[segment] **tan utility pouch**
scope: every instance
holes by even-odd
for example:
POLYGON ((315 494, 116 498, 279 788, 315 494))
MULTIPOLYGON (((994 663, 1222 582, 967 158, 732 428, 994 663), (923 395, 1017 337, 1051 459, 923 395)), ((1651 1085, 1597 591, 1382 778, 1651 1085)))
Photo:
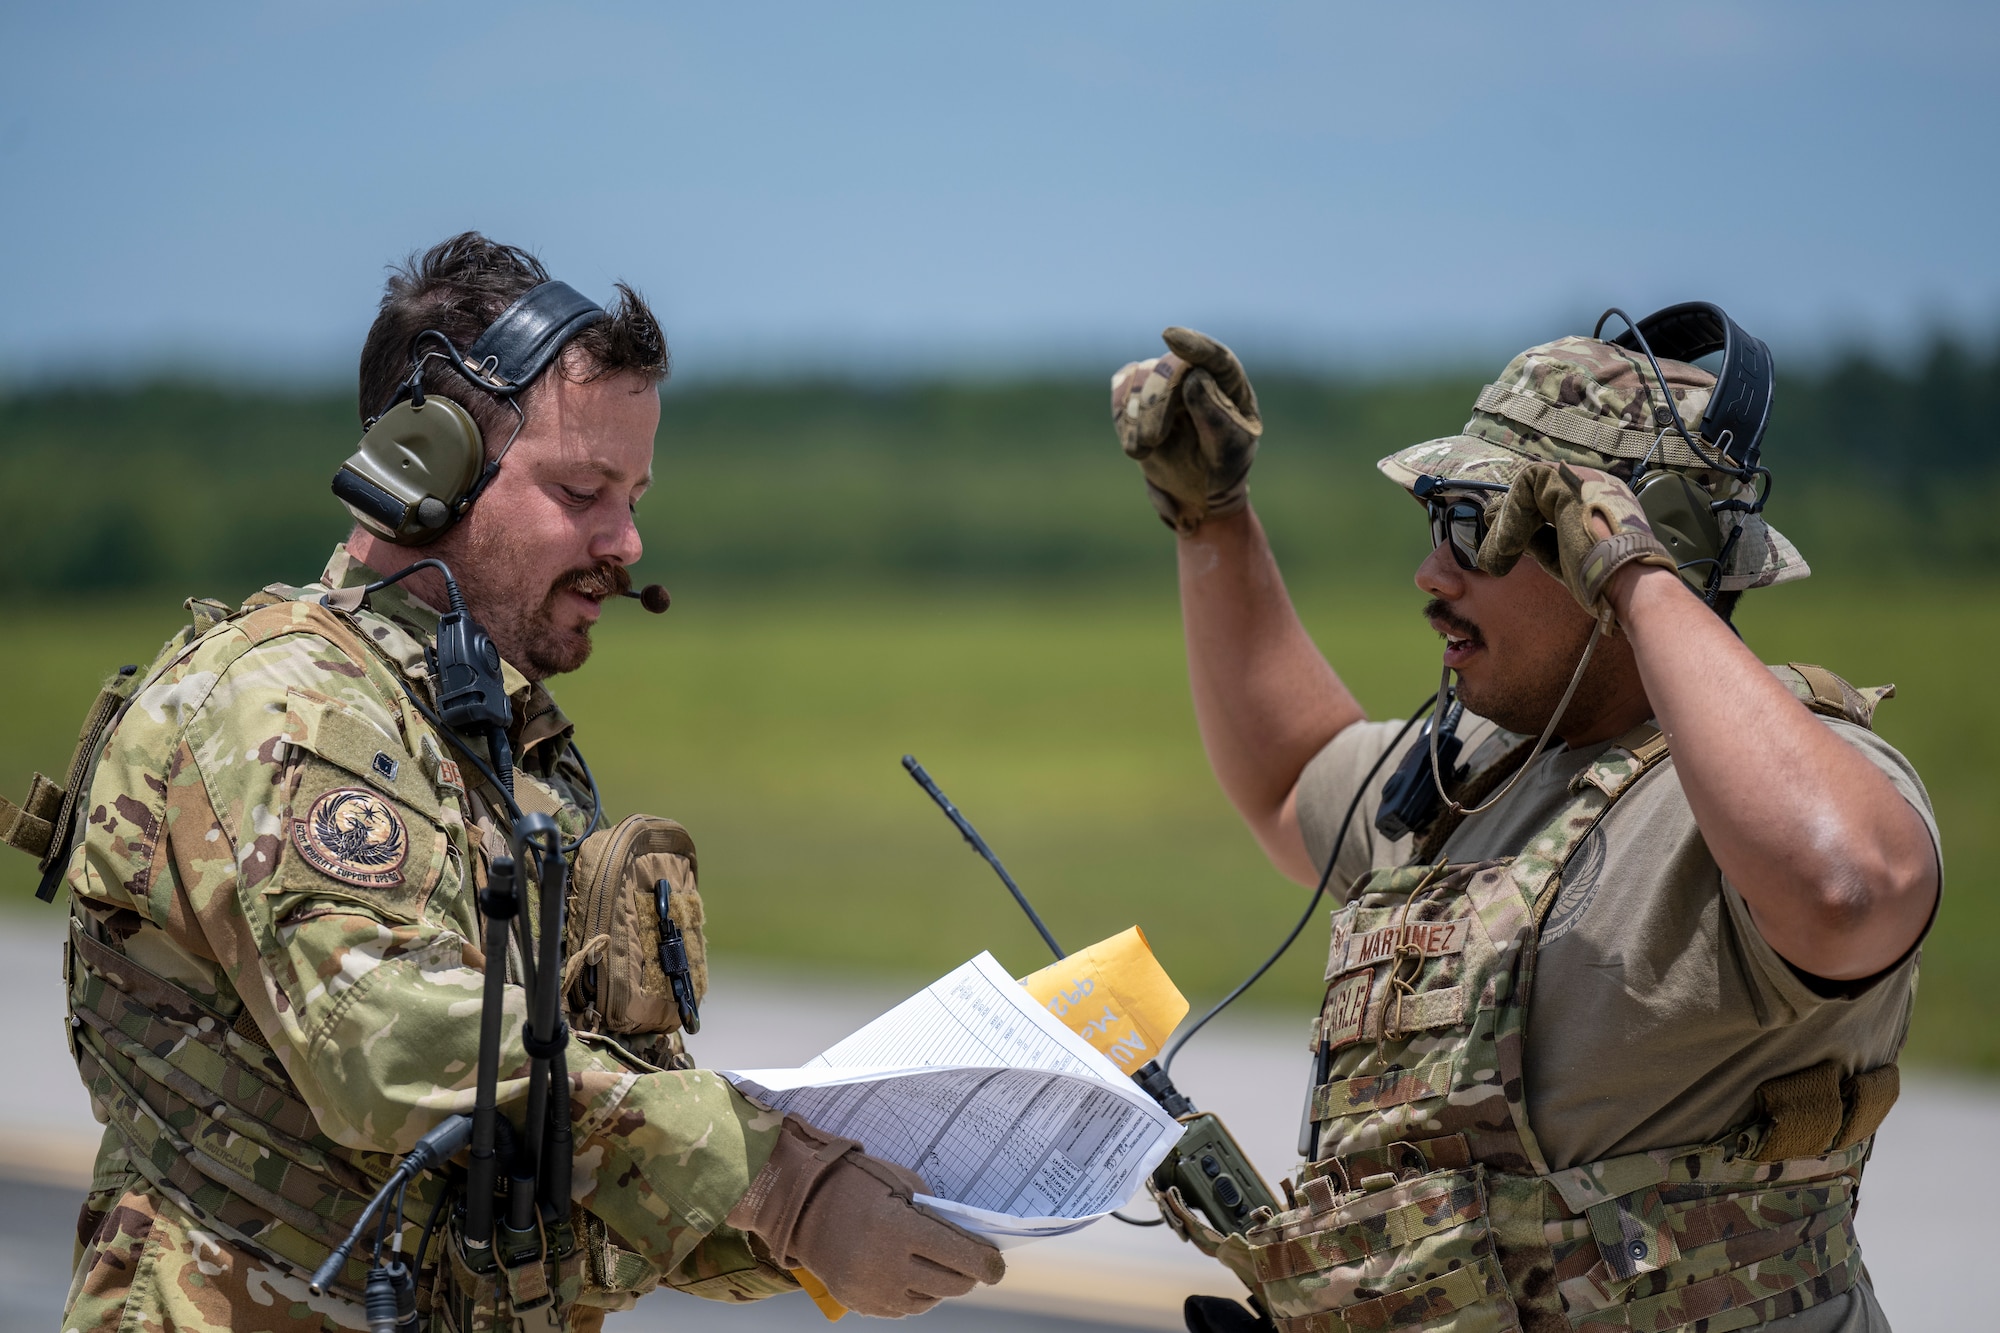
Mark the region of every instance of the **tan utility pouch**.
POLYGON ((1409 1150, 1405 1169, 1365 1178, 1345 1189, 1339 1172, 1310 1179, 1298 1193, 1298 1206, 1254 1228, 1244 1238, 1253 1286, 1281 1333, 1346 1333, 1350 1330, 1435 1329, 1463 1333, 1510 1333, 1520 1326, 1496 1253, 1488 1217, 1485 1170, 1480 1165, 1428 1170, 1419 1153, 1409 1150))
POLYGON ((564 977, 567 1005, 574 1024, 582 1030, 626 1037, 698 1029, 698 1005, 707 985, 702 903, 698 892, 696 851, 689 833, 674 820, 635 814, 585 840, 575 861, 568 915, 564 977))

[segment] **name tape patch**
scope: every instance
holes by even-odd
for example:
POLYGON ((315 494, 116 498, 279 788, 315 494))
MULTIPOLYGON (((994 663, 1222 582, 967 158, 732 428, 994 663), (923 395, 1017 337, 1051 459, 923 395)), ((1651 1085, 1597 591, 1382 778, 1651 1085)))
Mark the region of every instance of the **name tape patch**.
POLYGON ((1358 973, 1346 977, 1336 984, 1329 993, 1322 1017, 1322 1041, 1326 1049, 1336 1049, 1360 1040, 1364 1030, 1372 979, 1370 974, 1358 973))
POLYGON ((1335 940, 1331 949, 1327 977, 1331 977, 1384 962, 1405 947, 1418 949, 1425 958, 1462 953, 1469 933, 1469 918, 1444 921, 1411 923, 1380 928, 1357 936, 1344 936, 1335 940))

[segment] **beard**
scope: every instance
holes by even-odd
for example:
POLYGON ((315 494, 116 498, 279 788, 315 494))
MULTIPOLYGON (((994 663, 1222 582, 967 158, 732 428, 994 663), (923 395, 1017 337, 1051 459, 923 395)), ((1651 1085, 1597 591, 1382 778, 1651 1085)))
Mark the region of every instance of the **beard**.
MULTIPOLYGON (((1456 690, 1466 709, 1515 734, 1534 736, 1547 726, 1568 685, 1591 634, 1592 622, 1584 618, 1580 623, 1552 626, 1534 642, 1532 656, 1517 652, 1504 664, 1490 660, 1481 680, 1469 682, 1460 673, 1456 690)), ((1620 699, 1621 675, 1608 634, 1597 646, 1559 726, 1561 732, 1578 735, 1620 699)), ((1422 608, 1424 617, 1492 653, 1478 626, 1455 613, 1449 604, 1435 597, 1422 608)))
POLYGON ((629 591, 630 575, 622 565, 607 561, 566 571, 543 588, 533 586, 538 576, 523 567, 516 548, 500 543, 493 534, 478 530, 469 533, 462 554, 453 563, 464 592, 503 658, 535 682, 579 669, 593 650, 588 622, 571 628, 558 625, 556 603, 561 594, 570 590, 600 601, 629 591))

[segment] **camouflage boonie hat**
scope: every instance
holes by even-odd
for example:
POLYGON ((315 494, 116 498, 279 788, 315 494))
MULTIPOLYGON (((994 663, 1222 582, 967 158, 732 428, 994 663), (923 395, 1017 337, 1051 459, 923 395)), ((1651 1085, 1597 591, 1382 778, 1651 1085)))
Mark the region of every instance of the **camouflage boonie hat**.
MULTIPOLYGON (((1380 472, 1408 490, 1422 474, 1508 484, 1526 462, 1539 459, 1587 465, 1629 480, 1641 458, 1688 476, 1717 500, 1750 497, 1751 488, 1730 475, 1707 467, 1668 422, 1657 384, 1643 356, 1597 339, 1571 336, 1532 348, 1515 357, 1495 382, 1480 390, 1473 416, 1461 432, 1403 449, 1377 462, 1380 472)), ((1726 592, 1761 587, 1805 578, 1811 570, 1794 546, 1759 515, 1718 513, 1726 539, 1734 523, 1743 529, 1730 551, 1719 587, 1726 592)), ((1714 382, 1712 374, 1688 363, 1661 359, 1667 385, 1690 432, 1696 434, 1714 382)))

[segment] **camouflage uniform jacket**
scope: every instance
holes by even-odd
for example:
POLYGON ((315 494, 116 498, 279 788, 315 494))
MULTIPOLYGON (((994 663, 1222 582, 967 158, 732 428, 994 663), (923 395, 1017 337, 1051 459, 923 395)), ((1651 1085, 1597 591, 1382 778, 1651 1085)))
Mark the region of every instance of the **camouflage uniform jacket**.
MULTIPOLYGON (((73 896, 69 964, 72 1045, 106 1133, 84 1214, 65 1328, 364 1329, 358 1259, 325 1298, 309 1296, 305 1279, 403 1152, 445 1115, 472 1109, 482 965, 473 887, 499 837, 490 809, 404 691, 430 694, 423 654, 438 616, 393 586, 347 617, 302 599, 375 577, 339 548, 319 587, 267 590, 236 614, 208 602, 141 680, 98 765, 66 877, 73 896), (309 817, 328 813, 359 827, 358 840, 315 839, 309 817)), ((748 1299, 790 1286, 721 1221, 768 1157, 780 1122, 710 1072, 649 1066, 605 1038, 572 1036, 567 1053, 577 1149, 574 1188, 583 1257, 559 1301, 582 1328, 661 1281, 723 1299, 748 1299)), ((546 691, 508 668, 521 805, 555 814, 573 837, 584 825, 560 758, 571 728, 546 691)), ((525 1096, 524 991, 508 988, 501 1105, 525 1096)), ((413 1194, 406 1252, 438 1187, 413 1194)))
POLYGON ((1285 1181, 1286 1210, 1255 1220, 1246 1235, 1220 1236, 1170 1190, 1161 1203, 1175 1229, 1232 1268, 1258 1296, 1281 1333, 1330 1333, 1408 1327, 1470 1333, 1611 1333, 1615 1330, 1742 1330, 1803 1311, 1848 1291, 1862 1272, 1851 1223, 1862 1165, 1895 1090, 1894 1065, 1842 1079, 1831 1064, 1772 1079, 1759 1094, 1766 1116, 1715 1142, 1649 1150, 1552 1171, 1528 1118, 1522 1058, 1538 936, 1569 858, 1617 799, 1668 756, 1666 739, 1649 724, 1618 740, 1570 783, 1568 802, 1511 857, 1454 865, 1442 860, 1374 871, 1334 915, 1324 1005, 1314 1026, 1313 1153, 1295 1181, 1285 1181))

